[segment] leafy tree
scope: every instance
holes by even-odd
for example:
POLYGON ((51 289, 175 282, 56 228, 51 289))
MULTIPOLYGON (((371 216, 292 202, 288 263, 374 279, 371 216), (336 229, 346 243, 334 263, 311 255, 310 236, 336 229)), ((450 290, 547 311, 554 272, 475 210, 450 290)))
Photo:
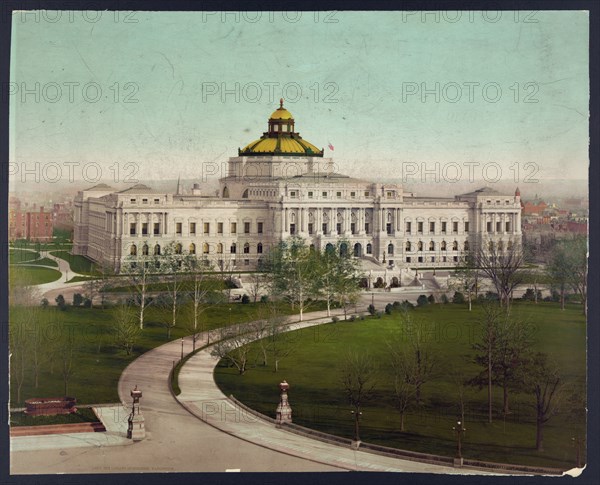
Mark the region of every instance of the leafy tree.
POLYGON ((463 304, 465 303, 465 299, 463 293, 458 291, 455 291, 452 301, 456 304, 463 304))
POLYGON ((201 316, 203 312, 207 309, 206 301, 210 291, 208 284, 207 272, 212 269, 211 263, 206 259, 200 260, 189 256, 188 261, 189 269, 193 276, 193 285, 191 293, 192 306, 191 307, 191 318, 188 327, 192 332, 193 351, 195 350, 198 331, 202 331, 201 316))
POLYGON ((41 302, 41 306, 44 308, 47 308, 49 306, 49 302, 47 298, 42 298, 41 302))
POLYGON ((246 294, 245 293, 242 297, 241 302, 242 304, 246 304, 250 303, 250 297, 246 294))
POLYGON ((587 317, 587 288, 588 258, 587 237, 577 237, 568 243, 568 277, 568 283, 579 296, 581 300, 583 310, 583 314, 587 317))
POLYGON ((133 348, 140 336, 142 331, 135 319, 130 307, 124 304, 116 307, 116 308, 113 314, 113 322, 112 326, 114 341, 116 346, 124 350, 128 356, 132 354, 133 348))
POLYGON ((278 246, 269 253, 265 267, 272 291, 276 295, 284 298, 291 303, 292 307, 298 306, 301 322, 305 311, 309 306, 313 298, 318 294, 319 282, 319 270, 316 261, 315 252, 310 250, 302 239, 297 237, 293 237, 280 242, 278 246))
POLYGON ((420 295, 417 299, 417 306, 422 307, 420 306, 425 306, 429 304, 429 301, 426 295, 420 295))
POLYGON ((247 369, 251 347, 252 346, 246 345, 252 341, 251 328, 246 324, 233 325, 235 326, 222 327, 219 331, 219 340, 212 346, 211 355, 216 358, 225 360, 235 367, 238 371, 239 375, 243 375, 247 369))
POLYGON ((64 296, 61 294, 59 294, 55 299, 55 301, 60 310, 66 310, 66 302, 64 296))

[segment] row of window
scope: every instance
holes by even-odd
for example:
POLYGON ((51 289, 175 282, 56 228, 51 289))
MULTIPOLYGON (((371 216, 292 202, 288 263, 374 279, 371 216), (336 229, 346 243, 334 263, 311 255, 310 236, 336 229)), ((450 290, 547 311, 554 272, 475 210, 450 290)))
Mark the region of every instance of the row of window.
MULTIPOLYGON (((445 220, 440 222, 441 233, 444 234, 448 233, 448 230, 451 229, 453 234, 457 234, 459 230, 459 221, 453 221, 450 228, 445 220)), ((416 224, 416 228, 417 234, 422 234, 424 230, 424 222, 418 221, 416 224)), ((412 235, 413 224, 408 220, 405 224, 405 232, 412 235)), ((436 229, 436 222, 431 221, 433 222, 429 222, 429 233, 435 233, 436 229)), ((463 229, 465 233, 469 233, 469 222, 467 221, 463 223, 463 229)), ((391 228, 392 226, 389 222, 387 225, 387 232, 391 234, 391 228)))
MULTIPOLYGON (((197 223, 191 222, 188 227, 190 235, 197 235, 197 223)), ((138 224, 134 222, 130 223, 129 234, 132 235, 137 235, 138 224)), ((141 223, 141 235, 148 235, 149 227, 149 223, 141 223)), ((183 223, 177 222, 175 225, 175 231, 176 235, 182 235, 183 223)), ((251 234, 251 222, 244 222, 244 228, 243 230, 244 234, 251 234)), ((160 223, 156 222, 153 225, 153 235, 160 235, 160 223)), ((203 223, 203 234, 208 235, 210 232, 211 223, 203 223)), ((230 225, 230 234, 237 234, 237 223, 233 221, 230 225)), ((220 222, 217 225, 217 234, 224 234, 224 223, 220 222)), ((263 222, 257 222, 257 234, 263 234, 263 222)))
MULTIPOLYGON (((222 254, 224 253, 224 245, 220 243, 213 245, 206 243, 202 243, 202 254, 209 254, 213 253, 222 254)), ((146 256, 150 256, 150 247, 145 243, 141 248, 141 255, 146 256)), ((152 249, 152 255, 158 256, 162 254, 160 245, 156 244, 152 249)), ((138 256, 138 246, 134 244, 130 246, 130 256, 138 256)), ((188 247, 188 254, 194 255, 197 254, 196 244, 192 243, 188 247)), ((251 246, 249 243, 245 243, 242 248, 243 254, 251 254, 251 246)), ((180 242, 175 245, 175 254, 183 254, 183 246, 180 242)), ((230 254, 237 254, 237 243, 232 243, 229 249, 230 254)), ((256 246, 256 254, 263 254, 263 244, 259 242, 256 246)))
MULTIPOLYGON (((142 198, 141 201, 142 204, 149 204, 149 199, 147 198, 142 198)), ((154 198, 153 201, 154 204, 159 204, 161 203, 161 199, 159 198, 154 198)), ((137 199, 135 198, 131 198, 130 201, 130 203, 135 204, 137 203, 137 199)))

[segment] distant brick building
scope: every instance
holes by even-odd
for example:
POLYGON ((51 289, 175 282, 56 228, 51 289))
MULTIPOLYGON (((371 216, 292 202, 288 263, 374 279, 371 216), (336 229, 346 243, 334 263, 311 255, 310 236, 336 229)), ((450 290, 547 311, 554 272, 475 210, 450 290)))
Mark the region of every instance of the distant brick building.
POLYGON ((9 240, 26 239, 33 241, 47 241, 52 240, 53 232, 53 219, 52 212, 44 212, 44 207, 40 207, 39 212, 26 212, 15 209, 9 209, 9 240))
POLYGON ((522 205, 522 216, 533 215, 541 215, 547 210, 548 206, 545 202, 541 201, 537 203, 530 201, 525 201, 522 205))

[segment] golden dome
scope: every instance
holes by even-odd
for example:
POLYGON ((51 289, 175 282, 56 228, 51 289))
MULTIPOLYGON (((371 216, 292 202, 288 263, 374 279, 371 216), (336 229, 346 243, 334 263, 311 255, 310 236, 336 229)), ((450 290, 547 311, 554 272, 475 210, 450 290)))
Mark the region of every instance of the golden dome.
POLYGON ((323 156, 323 150, 319 150, 316 146, 302 139, 299 133, 294 131, 295 122, 291 113, 283 107, 283 99, 281 99, 279 108, 273 112, 269 120, 269 127, 267 132, 265 132, 261 138, 250 143, 238 152, 240 156, 256 156, 261 155, 284 156, 323 156))

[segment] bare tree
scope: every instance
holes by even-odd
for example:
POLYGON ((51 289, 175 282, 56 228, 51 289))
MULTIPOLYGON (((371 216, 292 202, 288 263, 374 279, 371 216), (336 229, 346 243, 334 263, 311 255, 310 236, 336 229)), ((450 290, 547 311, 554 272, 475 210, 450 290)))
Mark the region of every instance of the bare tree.
POLYGON ((479 284, 479 272, 470 258, 466 263, 465 266, 457 269, 454 274, 454 281, 451 285, 451 288, 466 295, 468 304, 469 311, 472 311, 472 304, 473 296, 476 297, 479 284))
POLYGON ((139 308, 139 325, 140 329, 144 329, 144 322, 145 312, 148 302, 149 285, 154 281, 158 260, 146 261, 148 260, 138 261, 137 256, 128 256, 123 265, 122 272, 127 275, 129 284, 132 289, 135 301, 139 308))
POLYGON ((544 426, 558 411, 561 398, 561 378, 558 369, 554 366, 548 363, 548 356, 540 352, 535 355, 528 370, 526 387, 534 396, 534 403, 536 414, 536 451, 543 451, 544 426))
POLYGON ((255 272, 248 275, 250 281, 249 290, 249 295, 252 299, 254 303, 256 303, 263 289, 266 284, 266 279, 265 275, 259 272, 255 272))
POLYGON ((124 304, 120 304, 116 308, 113 314, 113 323, 112 325, 114 341, 117 346, 125 351, 127 355, 131 355, 133 348, 140 336, 142 331, 137 324, 130 308, 130 307, 124 304))
POLYGON ((205 304, 206 298, 210 290, 208 283, 209 279, 206 273, 211 270, 211 265, 209 261, 205 259, 199 260, 195 258, 189 258, 189 269, 193 276, 193 284, 191 293, 192 307, 192 317, 190 323, 191 331, 192 329, 193 350, 195 350, 198 331, 202 332, 201 314, 208 308, 205 304))
POLYGON ((83 284, 84 296, 90 300, 91 306, 93 306, 95 298, 99 293, 102 287, 103 283, 101 280, 95 279, 90 279, 83 284))
POLYGON ((183 297, 182 290, 184 283, 184 274, 188 272, 190 267, 190 254, 184 254, 181 243, 177 242, 172 242, 165 247, 161 260, 160 271, 165 277, 164 282, 167 287, 170 299, 171 315, 171 319, 165 322, 167 329, 167 339, 171 338, 171 330, 176 327, 179 305, 183 297))
POLYGON ((414 386, 406 379, 407 371, 400 365, 397 364, 392 367, 394 371, 394 404, 400 415, 400 431, 405 432, 405 416, 410 407, 410 406, 413 401, 416 390, 414 386))
POLYGON ((373 393, 376 382, 376 369, 370 355, 366 353, 362 354, 355 352, 349 350, 342 362, 340 377, 340 381, 349 403, 353 407, 354 423, 354 441, 360 442, 360 418, 364 404, 373 397, 373 393))
POLYGON ((583 313, 587 318, 587 287, 588 259, 588 242, 586 237, 577 237, 568 244, 569 251, 568 255, 569 265, 569 283, 573 289, 580 297, 583 309, 583 313))
POLYGON ((524 274, 521 270, 524 264, 524 258, 521 243, 510 240, 506 243, 491 240, 484 241, 477 249, 475 264, 492 282, 502 305, 509 309, 513 290, 524 281, 524 274))
POLYGON ((9 343, 10 361, 10 374, 16 383, 16 399, 17 403, 21 403, 21 395, 22 387, 26 377, 27 357, 30 345, 30 341, 28 337, 26 313, 20 309, 16 311, 11 308, 10 335, 9 343))
POLYGON ((212 346, 211 355, 216 358, 226 360, 238 370, 239 375, 243 375, 246 372, 251 348, 248 344, 252 341, 251 329, 245 324, 238 324, 240 325, 231 326, 220 329, 219 340, 212 346))
POLYGON ((551 287, 556 290, 558 290, 560 297, 561 310, 565 310, 565 295, 569 282, 569 262, 565 246, 560 243, 556 243, 553 248, 550 255, 549 261, 546 267, 546 273, 550 281, 551 287))
POLYGON ((74 354, 77 344, 77 340, 75 334, 75 328, 70 325, 62 324, 60 331, 60 340, 57 344, 57 354, 59 359, 60 371, 63 379, 64 387, 64 396, 68 396, 68 385, 70 380, 73 375, 75 370, 73 365, 74 361, 74 354))

